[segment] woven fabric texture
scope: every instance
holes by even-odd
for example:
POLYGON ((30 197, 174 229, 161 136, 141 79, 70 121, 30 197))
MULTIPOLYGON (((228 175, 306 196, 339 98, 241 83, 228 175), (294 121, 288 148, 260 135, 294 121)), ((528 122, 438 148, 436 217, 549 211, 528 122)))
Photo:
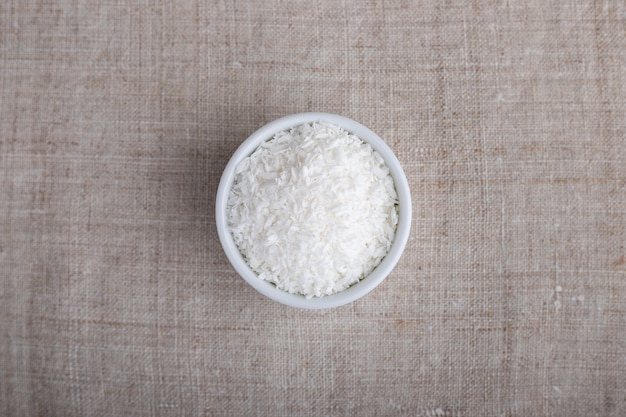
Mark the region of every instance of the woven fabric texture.
POLYGON ((621 416, 626 408, 626 6, 622 1, 535 0, 525 1, 422 1, 298 0, 213 1, 5 0, 0 6, 0 416, 396 416, 621 416), (411 237, 398 267, 375 291, 350 305, 327 311, 297 310, 265 299, 236 274, 222 251, 215 227, 215 195, 220 175, 232 153, 249 134, 270 120, 300 111, 323 111, 350 117, 378 133, 396 153, 410 181, 414 210, 411 237))

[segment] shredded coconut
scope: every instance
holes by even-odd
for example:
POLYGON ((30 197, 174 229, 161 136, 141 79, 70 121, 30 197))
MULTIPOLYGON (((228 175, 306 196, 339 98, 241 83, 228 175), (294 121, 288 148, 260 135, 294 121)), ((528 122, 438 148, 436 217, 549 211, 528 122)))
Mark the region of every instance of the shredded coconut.
POLYGON ((398 219, 396 190, 388 168, 379 154, 358 137, 333 124, 323 123, 306 123, 278 134, 258 147, 253 153, 238 164, 233 187, 230 191, 227 207, 228 224, 234 240, 247 263, 259 278, 270 282, 285 291, 304 295, 308 298, 328 295, 342 291, 369 274, 382 260, 389 250, 395 235, 398 219))

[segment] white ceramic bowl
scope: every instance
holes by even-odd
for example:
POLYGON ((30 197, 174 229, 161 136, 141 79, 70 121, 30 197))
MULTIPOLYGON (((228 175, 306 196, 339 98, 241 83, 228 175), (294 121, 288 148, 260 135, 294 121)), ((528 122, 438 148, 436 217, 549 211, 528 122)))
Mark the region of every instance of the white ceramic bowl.
POLYGON ((255 289, 272 300, 294 307, 310 309, 320 309, 337 307, 351 302, 369 293, 389 275, 399 260, 408 240, 411 225, 412 213, 410 190, 407 179, 398 160, 391 150, 379 136, 364 126, 348 118, 332 114, 312 112, 296 114, 284 117, 269 123, 256 131, 240 145, 226 166, 220 181, 216 198, 216 225, 220 241, 229 260, 237 272, 255 289), (274 285, 259 278, 247 264, 237 247, 228 228, 228 222, 226 212, 229 192, 232 187, 235 176, 235 168, 239 162, 251 154, 259 145, 272 137, 277 133, 305 123, 321 121, 327 122, 340 126, 370 144, 384 159, 394 180, 399 203, 397 231, 391 249, 378 266, 365 278, 343 291, 335 294, 307 299, 303 295, 292 294, 279 289, 274 285))

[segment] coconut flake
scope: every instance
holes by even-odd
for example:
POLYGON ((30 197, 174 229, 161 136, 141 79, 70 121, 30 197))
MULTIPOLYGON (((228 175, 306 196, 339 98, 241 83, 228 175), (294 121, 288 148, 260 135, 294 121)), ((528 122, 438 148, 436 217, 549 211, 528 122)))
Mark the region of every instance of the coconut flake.
POLYGON ((306 123, 289 130, 277 133, 274 137, 260 145, 253 153, 238 164, 234 184, 230 192, 227 207, 228 224, 235 243, 251 268, 261 279, 271 282, 284 291, 303 295, 309 298, 333 294, 344 290, 369 274, 382 260, 389 250, 394 239, 398 218, 397 196, 393 180, 383 159, 369 144, 338 126, 326 123, 306 123))

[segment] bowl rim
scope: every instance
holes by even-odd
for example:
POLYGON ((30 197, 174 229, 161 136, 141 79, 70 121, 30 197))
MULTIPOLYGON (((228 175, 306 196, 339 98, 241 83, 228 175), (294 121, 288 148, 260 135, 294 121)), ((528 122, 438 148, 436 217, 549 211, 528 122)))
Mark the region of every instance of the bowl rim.
POLYGON ((263 295, 277 302, 293 307, 308 309, 324 309, 338 307, 352 302, 366 295, 381 283, 392 271, 399 261, 409 239, 412 217, 412 207, 409 183, 398 159, 386 143, 375 133, 363 125, 346 117, 324 112, 306 112, 289 115, 269 122, 251 134, 236 150, 227 164, 220 179, 216 196, 215 209, 216 228, 223 249, 234 269, 246 282, 263 295), (258 278, 257 274, 249 267, 236 245, 228 228, 226 212, 228 196, 235 177, 235 169, 238 163, 253 152, 259 145, 272 137, 277 133, 305 123, 326 122, 337 125, 359 137, 381 155, 389 169, 393 179, 398 197, 398 223, 395 238, 389 251, 378 266, 367 276, 347 289, 335 294, 307 299, 302 295, 290 293, 279 289, 273 284, 258 278))

